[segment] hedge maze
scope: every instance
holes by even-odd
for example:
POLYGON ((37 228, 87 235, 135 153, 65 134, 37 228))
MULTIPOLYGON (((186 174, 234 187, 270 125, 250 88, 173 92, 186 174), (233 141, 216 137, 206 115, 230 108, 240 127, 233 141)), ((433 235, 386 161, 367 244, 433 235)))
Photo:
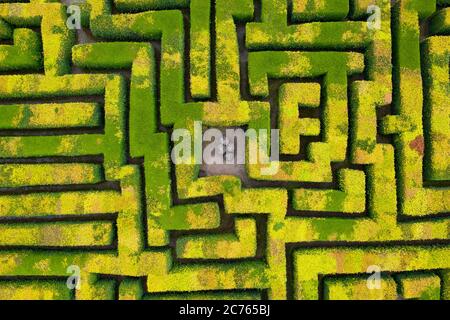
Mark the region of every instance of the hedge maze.
POLYGON ((450 0, 87 0, 79 3, 82 30, 67 28, 69 1, 36 0, 26 1, 0 1, 0 299, 450 299, 450 198, 449 194, 450 116, 449 61, 450 45, 450 0), (206 128, 281 129, 279 171, 272 175, 260 174, 265 164, 246 164, 245 176, 211 175, 204 166, 171 162, 171 131, 184 127, 193 132, 197 120, 206 128), (381 286, 375 290, 367 287, 368 267, 379 266, 381 286), (69 266, 79 266, 80 287, 76 290, 66 286, 69 266), (380 28, 369 28, 369 6, 379 8, 380 28))

